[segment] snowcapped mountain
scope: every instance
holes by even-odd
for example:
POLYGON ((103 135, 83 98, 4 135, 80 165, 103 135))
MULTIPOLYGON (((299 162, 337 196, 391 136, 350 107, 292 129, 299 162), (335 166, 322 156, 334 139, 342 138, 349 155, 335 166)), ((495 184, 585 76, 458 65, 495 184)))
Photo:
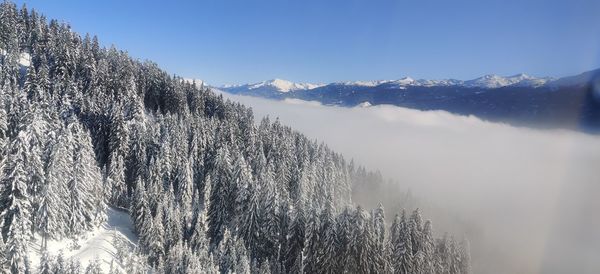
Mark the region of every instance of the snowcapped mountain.
POLYGON ((551 79, 549 78, 538 78, 527 75, 522 73, 516 75, 505 77, 500 76, 496 75, 487 75, 471 80, 465 81, 462 86, 468 87, 491 88, 497 88, 514 85, 524 87, 537 87, 543 85, 551 79))
POLYGON ((495 75, 487 75, 471 80, 443 79, 439 80, 421 79, 415 79, 410 77, 406 77, 395 80, 352 81, 330 83, 326 85, 322 84, 296 83, 280 79, 275 79, 252 84, 234 85, 230 85, 222 86, 221 89, 231 93, 241 94, 258 95, 266 96, 270 93, 285 93, 289 92, 310 90, 326 86, 347 87, 355 87, 359 88, 384 86, 388 88, 397 89, 404 89, 407 87, 438 87, 457 86, 469 88, 480 88, 491 89, 509 86, 528 87, 539 87, 554 79, 546 77, 542 78, 533 77, 525 74, 518 74, 506 77, 495 75))
POLYGON ((233 90, 237 89, 242 90, 268 90, 275 91, 283 93, 301 90, 308 90, 323 86, 322 84, 301 83, 297 83, 281 79, 271 79, 273 80, 264 81, 257 83, 241 85, 226 85, 221 88, 228 90, 233 90))
POLYGON ((338 82, 330 84, 331 85, 353 86, 373 87, 377 86, 382 84, 391 82, 393 80, 376 80, 372 81, 356 81, 338 82))

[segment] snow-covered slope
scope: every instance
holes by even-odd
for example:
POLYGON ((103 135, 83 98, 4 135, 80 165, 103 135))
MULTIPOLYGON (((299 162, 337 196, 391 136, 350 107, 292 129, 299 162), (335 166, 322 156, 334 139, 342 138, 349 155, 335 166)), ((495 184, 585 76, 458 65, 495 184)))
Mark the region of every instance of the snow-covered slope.
MULTIPOLYGON (((126 259, 119 255, 131 255, 133 250, 137 245, 138 240, 133 231, 133 225, 128 213, 112 208, 108 208, 107 213, 107 220, 99 227, 80 237, 77 242, 71 239, 56 240, 48 241, 48 256, 57 257, 61 252, 66 261, 70 259, 79 261, 84 268, 92 261, 97 259, 101 263, 101 267, 106 274, 113 263, 113 267, 118 267, 122 272, 124 269, 123 261, 126 259), (122 254, 124 250, 126 254, 122 254)), ((41 239, 40 235, 35 235, 35 240, 30 242, 29 247, 29 257, 33 269, 37 269, 42 256, 41 239)))
POLYGON ((31 63, 31 58, 30 54, 26 53, 22 53, 19 58, 19 63, 21 66, 28 67, 31 63))

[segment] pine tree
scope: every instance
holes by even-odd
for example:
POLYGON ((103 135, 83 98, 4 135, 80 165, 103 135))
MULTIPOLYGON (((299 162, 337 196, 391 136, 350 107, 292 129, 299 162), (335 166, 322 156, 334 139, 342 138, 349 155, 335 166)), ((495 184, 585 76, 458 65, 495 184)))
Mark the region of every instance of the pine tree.
POLYGON ((52 272, 52 266, 51 264, 52 260, 49 256, 47 252, 43 252, 41 257, 40 260, 39 266, 37 272, 37 273, 42 274, 51 274, 52 272))
POLYGON ((435 240, 433 234, 433 230, 432 226, 431 221, 427 220, 424 225, 422 233, 423 239, 422 248, 422 254, 423 258, 422 267, 424 273, 435 273, 435 240))
POLYGON ((386 273, 390 271, 390 267, 388 263, 385 241, 386 236, 385 233, 385 215, 383 205, 379 204, 378 208, 374 209, 372 214, 374 235, 375 240, 374 245, 374 252, 373 261, 375 265, 376 272, 382 273, 386 273))
POLYGON ((63 225, 68 223, 69 216, 64 209, 67 207, 67 187, 64 179, 71 177, 72 154, 68 132, 63 128, 56 139, 51 146, 49 160, 46 169, 46 183, 41 187, 39 197, 39 206, 37 211, 38 219, 36 226, 42 236, 42 246, 46 248, 46 243, 49 238, 59 238, 66 235, 67 231, 63 225))
POLYGON ((32 224, 36 224, 38 220, 35 220, 36 214, 39 207, 39 193, 46 179, 45 167, 46 161, 46 148, 49 138, 46 137, 49 127, 44 109, 40 109, 35 103, 32 107, 32 113, 25 130, 29 145, 29 151, 26 165, 27 169, 26 171, 29 175, 28 192, 30 196, 30 200, 32 205, 33 214, 31 214, 31 220, 32 224))
POLYGON ((236 260, 236 253, 234 240, 231 235, 229 230, 225 229, 223 236, 218 248, 219 260, 219 268, 221 273, 224 274, 229 273, 234 271, 236 260))
POLYGON ((6 250, 7 259, 10 270, 14 273, 25 273, 25 266, 27 250, 27 242, 31 234, 31 222, 30 215, 32 211, 31 203, 29 199, 27 185, 28 181, 28 175, 26 171, 26 166, 29 150, 28 152, 27 136, 22 130, 11 144, 11 151, 4 177, 2 181, 3 186, 0 198, 0 224, 2 227, 2 234, 7 241, 6 250))
POLYGON ((144 184, 141 179, 137 179, 136 185, 132 199, 131 207, 129 210, 133 217, 133 222, 137 233, 140 234, 146 231, 143 231, 143 225, 146 221, 147 218, 151 218, 148 208, 148 204, 146 196, 146 192, 144 184))
POLYGON ((467 274, 472 273, 471 263, 470 248, 470 244, 467 238, 465 237, 464 237, 459 246, 459 251, 458 249, 459 257, 459 264, 458 268, 460 272, 458 273, 467 274))
POLYGON ((215 166, 211 175, 212 183, 210 198, 210 202, 208 210, 208 234, 211 240, 211 246, 217 247, 223 237, 224 230, 228 226, 232 216, 232 206, 234 202, 231 195, 232 193, 230 184, 231 182, 231 167, 229 153, 227 147, 223 147, 218 150, 215 162, 215 166))
POLYGON ((64 255, 61 250, 59 253, 57 256, 56 261, 53 266, 52 269, 52 273, 55 274, 62 273, 66 273, 67 271, 67 266, 65 260, 64 255))
POLYGON ((260 236, 259 251, 255 254, 260 261, 269 258, 273 257, 278 255, 279 241, 281 230, 281 226, 280 201, 273 177, 272 165, 268 165, 265 170, 259 178, 262 185, 260 195, 259 211, 260 215, 260 236))
POLYGON ((0 266, 2 266, 6 265, 6 259, 7 261, 6 252, 6 245, 5 245, 3 237, 0 237, 0 251, 3 251, 1 252, 0 253, 0 266))
POLYGON ((304 253, 305 254, 304 265, 304 269, 305 273, 316 273, 320 271, 319 266, 319 255, 321 247, 320 246, 319 230, 320 224, 316 212, 310 212, 306 227, 306 237, 304 253))
POLYGON ((249 196, 247 208, 245 213, 241 215, 241 219, 239 223, 239 234, 243 238, 249 252, 252 257, 258 256, 260 241, 261 241, 260 236, 261 227, 260 224, 260 203, 258 195, 258 191, 251 187, 249 191, 249 196))
POLYGON ((206 235, 206 229, 204 221, 204 215, 200 215, 197 219, 192 232, 189 243, 190 247, 193 251, 198 252, 202 250, 208 251, 208 245, 206 235))
POLYGON ((69 260, 65 274, 80 274, 81 272, 82 267, 80 261, 78 260, 69 259, 69 260))
POLYGON ((90 138, 86 131, 80 126, 78 122, 74 122, 71 126, 71 132, 73 132, 73 140, 75 141, 73 145, 73 160, 71 177, 67 184, 69 191, 69 196, 68 205, 70 218, 69 223, 71 233, 78 234, 90 227, 98 218, 103 218, 100 216, 96 216, 96 207, 103 205, 98 205, 96 200, 103 198, 93 196, 101 184, 100 172, 95 162, 90 138))
POLYGON ((86 268, 84 273, 87 274, 103 274, 101 267, 101 263, 99 258, 96 257, 90 262, 86 268))
POLYGON ((166 259, 166 263, 164 265, 165 269, 165 273, 170 274, 184 273, 185 268, 184 261, 184 248, 182 242, 178 242, 178 243, 171 247, 168 255, 166 259))
POLYGON ((164 241, 163 215, 162 210, 159 209, 156 216, 152 220, 152 225, 148 229, 145 239, 145 245, 148 249, 149 258, 149 262, 151 266, 156 267, 163 257, 165 252, 164 247, 164 241))
POLYGON ((110 159, 108 172, 108 176, 112 190, 112 196, 109 198, 112 204, 123 207, 127 206, 127 188, 125 180, 125 161, 127 153, 127 146, 129 137, 129 133, 124 120, 120 106, 116 106, 113 110, 114 115, 111 122, 111 128, 109 137, 110 159))
POLYGON ((402 274, 414 272, 413 255, 413 250, 412 243, 413 243, 411 230, 412 226, 408 223, 405 216, 405 212, 403 210, 398 229, 398 235, 394 244, 394 251, 393 258, 397 259, 397 264, 394 269, 395 273, 402 273, 402 274))
POLYGON ((2 91, 0 91, 0 170, 3 170, 4 165, 6 158, 7 149, 8 141, 8 126, 7 113, 5 109, 4 108, 4 96, 2 91))
POLYGON ((258 269, 257 274, 269 274, 273 273, 271 271, 270 264, 269 260, 267 260, 260 264, 260 268, 258 269))
POLYGON ((306 223, 303 208, 298 201, 297 205, 292 212, 293 216, 291 218, 291 222, 287 234, 288 241, 287 250, 285 250, 285 270, 289 273, 301 273, 302 265, 303 265, 302 258, 302 252, 304 248, 305 240, 305 231, 306 223))
MULTIPOLYGON (((244 157, 241 153, 237 152, 235 157, 235 161, 232 168, 232 182, 234 187, 235 201, 235 206, 233 214, 237 216, 242 216, 245 214, 247 214, 249 202, 250 197, 251 187, 254 184, 252 175, 249 167, 244 157)), ((235 226, 239 226, 241 225, 239 220, 236 220, 235 226)))
POLYGON ((234 272, 237 273, 250 273, 250 264, 247 250, 243 242, 243 241, 236 237, 234 242, 235 246, 235 252, 236 252, 235 256, 236 260, 235 261, 234 272))
POLYGON ((325 273, 338 273, 339 271, 337 268, 338 247, 336 242, 337 238, 336 230, 337 224, 334 218, 334 210, 332 201, 328 201, 327 204, 320 217, 320 225, 321 225, 319 233, 320 234, 321 244, 318 261, 319 269, 325 273))

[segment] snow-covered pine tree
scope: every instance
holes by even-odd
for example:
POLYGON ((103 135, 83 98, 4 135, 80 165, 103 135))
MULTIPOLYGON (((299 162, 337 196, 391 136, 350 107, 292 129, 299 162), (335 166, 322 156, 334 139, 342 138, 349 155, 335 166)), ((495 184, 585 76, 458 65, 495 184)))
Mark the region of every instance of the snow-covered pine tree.
MULTIPOLYGON (((239 151, 236 152, 232 168, 232 182, 234 187, 235 201, 234 215, 241 217, 248 213, 248 208, 250 196, 251 187, 255 184, 249 167, 243 155, 239 151)), ((241 226, 240 220, 235 219, 233 225, 237 227, 241 226)))
POLYGON ((319 236, 319 227, 320 227, 318 215, 314 212, 311 213, 307 219, 306 230, 306 238, 304 245, 305 247, 303 252, 304 254, 304 266, 303 266, 305 273, 315 273, 319 272, 319 259, 321 247, 321 240, 319 236))
POLYGON ((127 207, 127 188, 125 180, 125 159, 127 154, 128 136, 128 129, 126 126, 121 107, 117 105, 112 109, 113 115, 111 121, 111 125, 109 139, 110 160, 109 162, 108 175, 110 188, 112 189, 111 194, 110 201, 114 206, 127 207))
POLYGON ((234 270, 235 268, 235 273, 250 273, 250 268, 249 255, 247 250, 243 242, 244 241, 236 237, 235 241, 236 259, 234 270))
POLYGON ((90 262, 86 268, 84 273, 87 274, 103 274, 103 272, 101 268, 101 262, 99 258, 97 257, 90 262))
POLYGON ((149 211, 147 199, 146 194, 146 190, 143 182, 139 177, 136 182, 136 186, 132 198, 131 208, 130 206, 129 212, 131 212, 134 217, 133 221, 135 229, 138 234, 141 234, 143 230, 142 229, 143 225, 146 221, 147 218, 151 218, 149 211))
POLYGON ((259 235, 260 239, 258 252, 255 254, 260 261, 274 257, 276 257, 279 253, 279 242, 281 217, 279 211, 280 210, 279 203, 281 202, 277 193, 274 180, 272 165, 268 164, 267 167, 259 178, 260 183, 262 184, 261 188, 259 205, 260 223, 261 223, 259 235))
POLYGON ((51 274, 52 272, 52 259, 48 254, 48 252, 43 252, 41 258, 40 257, 40 262, 37 271, 37 273, 42 274, 51 274))
POLYGON ((4 107, 4 96, 2 91, 0 91, 0 171, 4 170, 4 164, 6 160, 6 156, 8 144, 8 128, 7 113, 4 107))
POLYGON ((219 244, 218 250, 219 265, 219 269, 222 274, 231 273, 229 272, 234 272, 234 269, 236 261, 236 253, 234 240, 231 235, 229 229, 225 229, 222 239, 219 244))
POLYGON ((242 238, 246 244, 248 251, 252 258, 256 258, 259 256, 261 240, 260 235, 261 237, 260 230, 261 232, 260 219, 261 218, 260 211, 260 203, 259 192, 260 190, 253 187, 248 189, 249 193, 248 203, 244 214, 240 216, 239 225, 239 234, 242 238))
POLYGON ((398 259, 398 266, 394 269, 396 273, 412 273, 415 271, 414 266, 412 239, 412 234, 411 229, 412 227, 406 217, 406 213, 403 211, 401 216, 398 234, 395 251, 396 252, 393 256, 398 259))
POLYGON ((65 273, 66 274, 78 274, 82 273, 82 268, 81 263, 79 260, 75 260, 71 258, 72 259, 69 259, 65 273))
POLYGON ((72 150, 70 146, 72 144, 71 137, 67 129, 63 126, 50 144, 51 148, 49 150, 51 151, 46 168, 46 179, 45 184, 41 187, 39 195, 39 205, 37 215, 40 215, 35 219, 39 221, 36 226, 42 236, 42 245, 45 249, 47 240, 51 238, 62 238, 67 232, 64 225, 68 223, 69 216, 64 209, 67 208, 67 198, 68 194, 66 178, 71 178, 71 168, 73 163, 72 150))
POLYGON ((66 273, 67 271, 67 263, 65 260, 64 255, 62 251, 59 251, 59 252, 54 263, 52 267, 52 273, 66 273))
POLYGON ((27 185, 29 181, 29 176, 26 165, 30 153, 28 147, 27 137, 25 131, 20 131, 16 138, 11 144, 11 149, 5 173, 2 179, 2 191, 0 194, 0 224, 3 238, 6 239, 6 255, 10 271, 14 273, 25 273, 25 264, 27 253, 27 243, 31 235, 31 220, 32 206, 29 198, 27 185))
POLYGON ((337 231, 336 232, 337 224, 334 215, 333 201, 329 200, 328 201, 325 208, 320 216, 320 222, 319 237, 321 240, 320 255, 318 259, 318 268, 324 273, 339 273, 337 261, 338 256, 337 231))
POLYGON ((300 200, 297 202, 291 213, 289 228, 286 232, 288 241, 287 248, 285 251, 285 259, 284 263, 285 269, 288 273, 300 273, 303 265, 302 254, 304 248, 306 223, 304 211, 300 200))
POLYGON ((470 244, 469 240, 465 237, 463 237, 463 239, 460 244, 458 248, 460 249, 458 250, 459 256, 459 267, 460 273, 464 274, 468 274, 472 273, 471 261, 470 248, 470 244))
POLYGON ((208 234, 211 240, 211 245, 213 248, 217 247, 222 239, 225 228, 229 226, 232 217, 234 201, 234 197, 232 197, 231 182, 231 176, 232 170, 230 157, 228 149, 225 145, 217 151, 213 172, 211 174, 212 185, 211 187, 210 202, 208 210, 208 234))
POLYGON ((424 224, 422 234, 422 241, 423 239, 422 248, 422 257, 423 257, 421 265, 422 265, 423 272, 428 273, 435 273, 435 240, 433 234, 433 230, 431 221, 427 220, 424 224))
POLYGON ((165 253, 164 246, 165 239, 164 238, 163 215, 163 209, 157 209, 156 216, 150 220, 152 224, 148 228, 147 236, 144 239, 143 245, 148 248, 149 262, 152 267, 157 267, 163 258, 165 253))
POLYGON ((385 215, 383 205, 380 203, 378 207, 374 209, 372 214, 373 230, 374 243, 373 256, 372 258, 376 268, 376 272, 381 273, 390 273, 390 267, 388 262, 386 245, 385 242, 386 237, 385 220, 385 215))
MULTIPOLYGON (((47 108, 40 104, 36 103, 31 104, 31 110, 25 130, 29 145, 29 154, 28 161, 26 164, 29 176, 28 191, 32 205, 33 214, 31 214, 32 224, 36 224, 37 211, 39 206, 40 191, 46 180, 46 172, 45 168, 47 160, 48 150, 48 144, 51 139, 47 137, 49 130, 51 130, 50 119, 47 108)), ((36 227, 33 225, 32 229, 36 227)))
POLYGON ((97 206, 103 207, 103 204, 98 204, 98 200, 103 200, 102 196, 98 197, 99 193, 95 192, 102 184, 100 171, 95 161, 91 140, 88 133, 80 124, 76 119, 68 126, 72 135, 73 145, 73 161, 71 175, 70 179, 67 184, 67 188, 69 192, 68 206, 69 210, 69 220, 70 232, 77 235, 88 229, 93 224, 103 219, 103 216, 97 216, 98 211, 97 206))

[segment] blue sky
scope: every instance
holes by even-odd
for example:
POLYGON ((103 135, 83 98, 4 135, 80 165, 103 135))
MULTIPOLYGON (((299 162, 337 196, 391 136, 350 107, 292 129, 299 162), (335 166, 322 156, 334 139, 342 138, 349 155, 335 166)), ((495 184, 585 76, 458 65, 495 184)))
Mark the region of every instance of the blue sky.
POLYGON ((244 83, 279 78, 300 82, 328 82, 354 80, 396 79, 405 76, 416 78, 446 78, 469 79, 486 74, 512 75, 523 72, 535 76, 567 76, 600 67, 600 1, 569 0, 561 1, 515 1, 405 0, 277 1, 273 0, 239 1, 122 1, 114 0, 92 1, 70 1, 18 0, 17 4, 25 3, 46 15, 70 23, 76 32, 96 34, 104 45, 113 44, 137 58, 152 60, 171 73, 205 80, 211 84, 244 83))

